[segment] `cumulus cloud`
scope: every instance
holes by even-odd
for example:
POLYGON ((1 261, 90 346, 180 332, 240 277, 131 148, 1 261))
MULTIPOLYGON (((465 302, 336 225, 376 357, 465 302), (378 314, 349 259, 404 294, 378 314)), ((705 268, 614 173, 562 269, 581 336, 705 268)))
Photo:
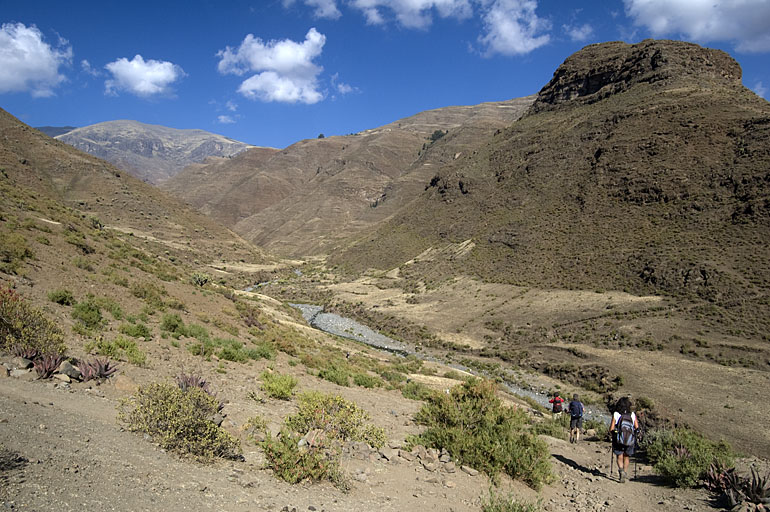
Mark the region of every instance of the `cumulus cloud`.
POLYGON ((486 54, 519 55, 528 53, 550 42, 550 37, 546 32, 551 29, 549 21, 539 17, 535 12, 538 3, 534 0, 495 0, 491 2, 487 0, 484 4, 482 18, 486 33, 478 39, 486 48, 486 54))
POLYGON ((236 122, 234 118, 228 115, 219 115, 217 118, 218 123, 223 124, 233 124, 236 122))
POLYGON ((586 40, 590 38, 593 34, 593 28, 589 24, 585 24, 581 26, 575 26, 563 25, 563 29, 572 40, 581 42, 586 40))
POLYGON ((93 68, 89 62, 88 60, 84 59, 82 60, 81 61, 81 67, 82 71, 90 75, 95 77, 100 75, 101 74, 99 70, 93 68))
POLYGON ((234 112, 238 109, 238 105, 232 101, 230 100, 228 100, 225 105, 225 106, 229 111, 234 112))
POLYGON ((435 10, 442 19, 451 17, 462 19, 470 17, 473 11, 469 0, 353 0, 349 3, 364 14, 368 24, 378 25, 387 22, 383 11, 386 9, 392 12, 399 24, 408 28, 427 28, 432 22, 432 15, 435 10))
MULTIPOLYGON (((303 4, 314 8, 314 16, 318 18, 334 19, 335 20, 341 16, 341 13, 338 8, 335 0, 304 0, 303 4)), ((296 0, 283 0, 284 7, 289 7, 296 3, 296 0)))
POLYGON ((137 55, 130 61, 124 57, 108 64, 104 67, 111 73, 113 78, 105 81, 105 94, 117 95, 118 91, 124 91, 142 97, 171 94, 171 84, 185 75, 182 68, 168 61, 149 60, 145 61, 141 55, 137 55))
POLYGON ((313 27, 307 33, 304 41, 300 43, 288 39, 264 41, 249 33, 238 48, 227 47, 216 54, 220 58, 218 69, 220 73, 242 75, 250 72, 255 74, 243 81, 237 91, 246 97, 269 102, 278 102, 314 104, 323 99, 323 95, 318 89, 318 76, 323 68, 312 61, 321 55, 326 38, 313 27))
POLYGON ((53 47, 44 41, 43 34, 33 25, 28 27, 21 23, 8 23, 0 26, 0 93, 11 92, 27 92, 36 97, 48 97, 54 95, 54 88, 66 80, 65 76, 59 73, 59 67, 70 64, 73 54, 72 49, 66 40, 59 38, 57 46, 53 47))
POLYGON ((749 52, 763 52, 770 51, 770 3, 766 0, 698 0, 624 0, 626 13, 637 25, 646 27, 655 37, 671 35, 678 36, 704 43, 714 41, 732 41, 738 51, 749 52))

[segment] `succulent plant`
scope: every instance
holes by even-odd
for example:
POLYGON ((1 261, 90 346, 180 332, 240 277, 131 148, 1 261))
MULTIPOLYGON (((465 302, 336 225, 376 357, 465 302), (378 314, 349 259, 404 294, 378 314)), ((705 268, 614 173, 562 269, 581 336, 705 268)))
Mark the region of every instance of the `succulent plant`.
POLYGON ((716 461, 710 465, 706 475, 705 485, 708 490, 715 493, 722 493, 727 491, 727 490, 735 487, 734 483, 737 483, 737 486, 740 487, 740 478, 738 477, 734 467, 729 468, 720 461, 716 461))
POLYGON ((105 379, 109 377, 117 371, 118 367, 113 364, 109 359, 96 357, 93 361, 87 362, 83 360, 79 361, 77 365, 78 369, 81 373, 83 382, 99 379, 105 379))
POLYGON ((15 356, 24 358, 33 361, 41 356, 41 355, 38 349, 26 346, 19 344, 15 344, 11 349, 11 353, 15 356))
POLYGON ((677 445, 674 449, 673 452, 676 457, 680 459, 689 458, 691 455, 689 450, 685 446, 681 445, 677 445))
POLYGON ((34 362, 34 367, 40 379, 46 379, 51 378, 55 371, 58 369, 64 358, 61 354, 54 353, 52 354, 45 354, 36 360, 34 362))
POLYGON ((770 509, 770 472, 764 476, 760 476, 759 471, 752 467, 751 470, 751 478, 744 478, 743 493, 748 502, 756 505, 756 510, 766 510, 770 509))
POLYGON ((183 373, 176 377, 176 382, 179 388, 184 391, 187 391, 189 388, 196 387, 203 389, 206 393, 211 394, 208 384, 204 378, 193 374, 188 375, 183 373))

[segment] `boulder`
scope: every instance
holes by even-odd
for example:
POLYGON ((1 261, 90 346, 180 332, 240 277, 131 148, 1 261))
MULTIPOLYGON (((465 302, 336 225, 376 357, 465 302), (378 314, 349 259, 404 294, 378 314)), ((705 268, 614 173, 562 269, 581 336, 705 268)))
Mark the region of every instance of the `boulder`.
POLYGON ((82 375, 79 369, 75 367, 68 361, 63 361, 60 365, 58 369, 58 373, 66 376, 74 380, 81 380, 82 375))

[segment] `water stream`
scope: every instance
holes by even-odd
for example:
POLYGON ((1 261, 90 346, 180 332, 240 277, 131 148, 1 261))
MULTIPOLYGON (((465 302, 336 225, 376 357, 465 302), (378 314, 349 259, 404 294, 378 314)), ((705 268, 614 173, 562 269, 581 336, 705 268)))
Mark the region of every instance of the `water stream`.
MULTIPOLYGON (((409 355, 414 355, 424 360, 435 360, 418 352, 412 347, 404 343, 385 336, 354 320, 331 313, 324 312, 323 307, 309 304, 290 303, 291 306, 300 310, 305 320, 313 327, 322 331, 362 343, 377 349, 404 356, 409 355)), ((521 386, 505 379, 503 384, 511 393, 523 397, 528 397, 546 408, 550 408, 549 398, 546 393, 521 386)), ((584 418, 601 421, 609 423, 610 418, 607 413, 595 406, 585 405, 584 418)), ((444 361, 438 361, 457 369, 477 375, 478 372, 466 367, 454 363, 450 364, 444 361)))

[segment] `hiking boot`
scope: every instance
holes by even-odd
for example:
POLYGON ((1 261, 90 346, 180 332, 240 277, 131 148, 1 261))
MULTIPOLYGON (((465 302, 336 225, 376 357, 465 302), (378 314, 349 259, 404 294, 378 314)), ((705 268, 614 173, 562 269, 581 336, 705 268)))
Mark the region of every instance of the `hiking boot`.
POLYGON ((626 475, 625 471, 621 469, 620 471, 619 469, 620 479, 620 483, 625 483, 626 479, 626 475))

